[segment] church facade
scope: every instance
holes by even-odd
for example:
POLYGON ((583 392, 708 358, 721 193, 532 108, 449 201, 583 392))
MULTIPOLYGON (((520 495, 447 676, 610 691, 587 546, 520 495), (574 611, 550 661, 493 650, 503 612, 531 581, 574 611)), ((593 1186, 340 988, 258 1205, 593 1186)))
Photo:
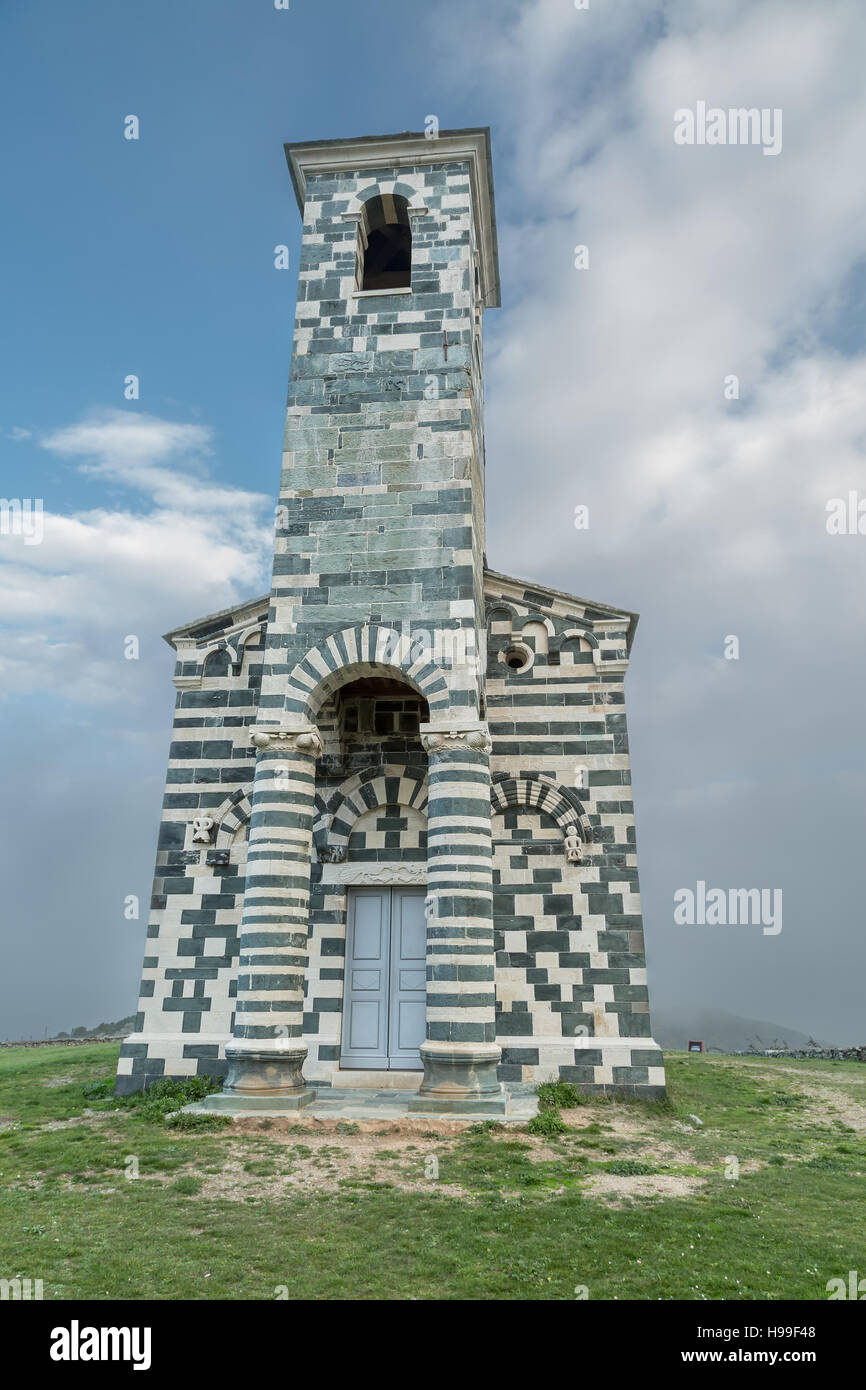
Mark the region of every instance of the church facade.
POLYGON ((122 1045, 116 1088, 126 1094, 161 1078, 207 1074, 225 1081, 221 1098, 259 1108, 305 1106, 322 1086, 405 1087, 415 1110, 503 1113, 509 1083, 561 1078, 589 1093, 664 1095, 663 1055, 651 1036, 623 686, 637 617, 628 612, 489 570, 484 550, 483 313, 500 302, 489 132, 470 130, 295 145, 285 150, 304 224, 271 593, 180 627, 166 637, 177 653, 177 699, 136 1030, 122 1045))

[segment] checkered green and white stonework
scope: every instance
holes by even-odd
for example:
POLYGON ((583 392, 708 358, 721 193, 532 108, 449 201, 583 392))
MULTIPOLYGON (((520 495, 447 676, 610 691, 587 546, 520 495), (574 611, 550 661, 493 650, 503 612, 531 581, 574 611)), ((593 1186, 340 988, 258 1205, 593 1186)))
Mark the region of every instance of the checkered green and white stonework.
POLYGON ((304 213, 299 288, 270 594, 174 630, 177 697, 136 1030, 122 1047, 117 1087, 131 1092, 162 1076, 226 1075, 229 1053, 291 1044, 304 1050, 303 1075, 311 1086, 338 1085, 348 893, 352 883, 424 883, 428 896, 426 1067, 462 1047, 502 1082, 563 1077, 588 1090, 655 1096, 664 1094, 663 1056, 651 1036, 623 686, 636 619, 633 614, 490 571, 484 555, 483 311, 499 302, 487 132, 442 132, 439 142, 421 136, 293 147, 289 157, 304 213), (365 293, 358 288, 359 231, 366 199, 405 197, 413 236, 410 292, 365 293), (389 687, 348 710, 340 693, 349 683, 384 679, 389 687))

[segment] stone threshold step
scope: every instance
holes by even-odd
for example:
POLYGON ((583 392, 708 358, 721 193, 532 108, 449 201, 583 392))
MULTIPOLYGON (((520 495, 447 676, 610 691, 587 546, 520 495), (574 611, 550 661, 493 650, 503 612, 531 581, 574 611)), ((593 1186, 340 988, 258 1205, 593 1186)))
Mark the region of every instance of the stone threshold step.
MULTIPOLYGON (((337 1091, 359 1089, 381 1091, 387 1090, 416 1091, 420 1086, 423 1076, 423 1070, 361 1070, 345 1069, 333 1073, 331 1079, 331 1087, 321 1087, 320 1098, 326 1098, 330 1089, 337 1091)), ((314 1079, 307 1083, 314 1088, 318 1085, 314 1079)))

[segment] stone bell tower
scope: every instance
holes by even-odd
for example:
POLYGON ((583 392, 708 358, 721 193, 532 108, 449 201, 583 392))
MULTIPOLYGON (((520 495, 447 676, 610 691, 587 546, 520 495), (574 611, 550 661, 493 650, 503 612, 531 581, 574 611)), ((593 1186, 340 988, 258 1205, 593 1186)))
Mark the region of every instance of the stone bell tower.
POLYGON ((623 688, 637 615, 488 570, 485 563, 482 317, 500 297, 489 132, 483 129, 306 143, 285 148, 304 228, 270 594, 175 629, 177 703, 136 1032, 122 1046, 117 1090, 133 1091, 162 1076, 212 1075, 225 1089, 202 1103, 209 1109, 290 1109, 314 1102, 319 1088, 390 1085, 407 1090, 411 1110, 495 1114, 507 1110, 506 1085, 560 1077, 593 1092, 664 1095, 663 1058, 650 1033, 623 688))
POLYGON ((257 753, 240 947, 237 1006, 226 1093, 304 1103, 313 1097, 300 1075, 307 1051, 301 1043, 316 761, 324 750, 317 719, 326 697, 349 678, 391 670, 408 677, 428 701, 430 718, 420 733, 430 761, 428 819, 427 1037, 419 1051, 426 1071, 417 1105, 505 1107, 497 1072, 491 877, 489 739, 482 715, 477 635, 483 629, 484 465, 482 417, 482 314, 500 297, 487 130, 303 144, 285 149, 304 224, 272 587, 258 713, 252 736, 257 753))

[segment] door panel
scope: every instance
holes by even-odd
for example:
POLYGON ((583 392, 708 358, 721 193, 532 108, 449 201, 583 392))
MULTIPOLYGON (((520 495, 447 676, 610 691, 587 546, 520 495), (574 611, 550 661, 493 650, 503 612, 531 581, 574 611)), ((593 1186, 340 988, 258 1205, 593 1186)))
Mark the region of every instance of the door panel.
POLYGON ((393 1069, 422 1070, 419 1048, 426 1035, 426 920, 424 912, 425 889, 391 889, 391 939, 389 1031, 389 1064, 393 1069))
POLYGON ((351 987, 353 991, 359 993, 365 991, 377 991, 381 988, 382 974, 380 970, 353 970, 351 972, 351 987))
POLYGON ((426 971, 422 969, 417 971, 400 970, 399 975, 399 982, 398 986, 401 993, 422 989, 426 990, 426 971))
POLYGON ((424 914, 425 892, 424 888, 357 888, 349 890, 347 924, 347 944, 340 1066, 344 1068, 422 1070, 419 1049, 426 1035, 426 919, 424 914))
POLYGON ((389 990, 388 967, 390 924, 390 889, 360 888, 349 893, 347 924, 347 948, 341 1041, 341 1067, 361 1069, 386 1069, 388 1064, 388 1000, 389 990))
POLYGON ((353 957, 355 962, 366 960, 379 962, 384 959, 386 944, 385 938, 388 930, 387 911, 387 898, 389 890, 372 889, 353 894, 355 910, 353 945, 353 957))
POLYGON ((352 1052, 362 1051, 377 1052, 381 1034, 381 1006, 375 1001, 354 1000, 351 1012, 349 1045, 352 1052))

